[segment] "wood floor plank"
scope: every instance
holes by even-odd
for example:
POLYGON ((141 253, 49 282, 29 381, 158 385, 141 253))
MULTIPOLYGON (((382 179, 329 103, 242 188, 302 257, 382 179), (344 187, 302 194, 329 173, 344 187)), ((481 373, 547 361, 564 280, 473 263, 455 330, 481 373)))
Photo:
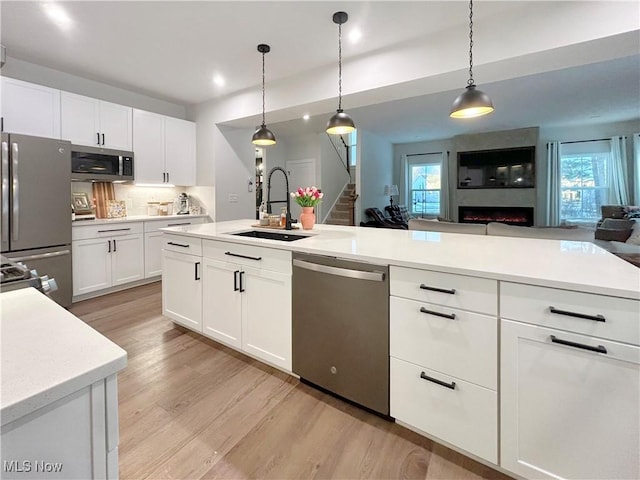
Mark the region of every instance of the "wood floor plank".
POLYGON ((293 377, 174 324, 161 315, 161 283, 154 283, 74 304, 69 310, 128 351, 128 366, 118 375, 120 427, 120 479, 157 479, 450 479, 509 479, 500 473, 402 427, 302 383, 293 377))

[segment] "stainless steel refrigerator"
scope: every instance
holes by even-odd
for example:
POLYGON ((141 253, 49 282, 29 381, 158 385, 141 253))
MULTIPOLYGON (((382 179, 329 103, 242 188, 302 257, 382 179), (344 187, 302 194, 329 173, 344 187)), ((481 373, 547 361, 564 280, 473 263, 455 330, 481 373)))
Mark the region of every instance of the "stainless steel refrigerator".
POLYGON ((39 274, 55 278, 59 289, 50 294, 51 298, 65 307, 71 305, 72 293, 71 229, 71 144, 67 141, 14 134, 2 133, 1 154, 1 181, 2 185, 1 208, 1 252, 8 258, 22 262, 31 269, 36 269, 39 274))

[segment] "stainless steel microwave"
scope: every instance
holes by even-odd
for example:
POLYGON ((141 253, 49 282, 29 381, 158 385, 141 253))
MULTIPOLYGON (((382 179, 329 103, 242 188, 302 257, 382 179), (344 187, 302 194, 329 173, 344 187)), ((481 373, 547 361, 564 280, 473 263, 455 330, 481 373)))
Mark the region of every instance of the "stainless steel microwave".
POLYGON ((76 145, 72 145, 71 150, 71 164, 72 180, 79 181, 129 182, 134 180, 134 156, 133 152, 109 149, 98 147, 91 147, 76 145))

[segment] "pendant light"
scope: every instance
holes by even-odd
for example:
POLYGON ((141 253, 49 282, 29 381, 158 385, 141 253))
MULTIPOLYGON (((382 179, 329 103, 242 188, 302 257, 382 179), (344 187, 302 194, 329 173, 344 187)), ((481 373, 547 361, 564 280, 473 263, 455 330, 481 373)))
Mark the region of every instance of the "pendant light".
POLYGON ((339 100, 337 112, 329 120, 327 124, 326 131, 329 134, 339 135, 349 133, 355 130, 355 125, 353 119, 343 111, 341 103, 342 97, 342 49, 341 45, 342 31, 342 24, 346 23, 348 19, 348 14, 345 12, 337 12, 333 14, 333 22, 338 24, 339 36, 339 61, 338 65, 339 69, 339 100))
POLYGON ((468 84, 465 91, 454 100, 451 110, 450 117, 455 118, 469 118, 476 117, 488 114, 494 111, 492 102, 489 96, 483 92, 477 89, 474 83, 472 70, 473 64, 473 0, 470 0, 469 7, 470 12, 469 17, 470 21, 469 26, 470 31, 469 36, 469 75, 468 84))
POLYGON ((258 52, 262 53, 262 124, 255 131, 252 138, 252 144, 260 146, 268 146, 276 144, 275 135, 266 127, 265 120, 265 54, 270 51, 270 46, 265 44, 259 44, 257 47, 258 52))

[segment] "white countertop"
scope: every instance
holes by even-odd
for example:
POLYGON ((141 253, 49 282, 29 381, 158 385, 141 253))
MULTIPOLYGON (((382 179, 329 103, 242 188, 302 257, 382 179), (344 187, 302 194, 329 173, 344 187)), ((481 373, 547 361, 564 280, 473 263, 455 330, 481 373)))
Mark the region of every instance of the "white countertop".
POLYGON ((126 366, 126 352, 59 305, 33 288, 0 293, 0 349, 1 371, 0 410, 1 424, 4 425, 117 372, 126 366))
POLYGON ((153 221, 157 221, 177 219, 183 219, 209 217, 207 214, 200 214, 196 215, 190 214, 185 215, 158 215, 154 216, 146 215, 136 215, 119 218, 88 220, 77 220, 72 222, 72 227, 94 225, 113 224, 133 222, 153 221))
POLYGON ((574 290, 626 298, 640 299, 640 269, 591 243, 583 242, 445 233, 420 231, 341 226, 317 224, 312 231, 296 230, 289 233, 309 235, 306 239, 289 242, 234 236, 229 233, 250 230, 256 220, 238 220, 162 229, 164 232, 244 244, 268 246, 272 248, 402 266, 469 275, 570 290, 574 290))

